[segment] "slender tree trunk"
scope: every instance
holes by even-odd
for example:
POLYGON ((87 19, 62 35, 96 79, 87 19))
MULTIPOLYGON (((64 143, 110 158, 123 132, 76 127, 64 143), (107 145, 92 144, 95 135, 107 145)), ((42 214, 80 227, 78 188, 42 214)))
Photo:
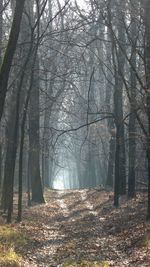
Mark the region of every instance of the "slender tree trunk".
MULTIPOLYGON (((1 0, 0 3, 0 64, 1 66, 2 56, 2 37, 3 21, 3 16, 2 18, 3 12, 2 13, 3 5, 3 1, 1 0)), ((2 138, 0 138, 0 189, 1 191, 2 176, 2 138)), ((1 132, 1 128, 0 130, 1 132)))
POLYGON ((87 169, 87 186, 90 187, 95 187, 96 185, 96 170, 94 156, 94 148, 95 146, 92 144, 90 145, 89 143, 88 148, 89 146, 88 151, 89 149, 88 154, 87 169), (92 146, 93 146, 94 146, 93 148, 92 146))
MULTIPOLYGON (((17 220, 20 222, 22 218, 22 190, 23 192, 22 185, 23 187, 22 183, 23 177, 22 179, 23 173, 23 150, 24 144, 25 128, 27 112, 28 105, 29 103, 30 95, 32 87, 32 84, 27 91, 27 95, 26 97, 24 106, 22 119, 21 124, 20 144, 19 159, 19 177, 18 194, 19 194, 18 201, 18 215, 17 220)), ((22 85, 25 73, 25 71, 27 67, 30 60, 31 52, 32 54, 33 42, 33 35, 31 35, 30 46, 29 51, 28 49, 28 53, 26 56, 26 60, 25 60, 22 72, 21 82, 20 86, 22 85)), ((34 64, 34 59, 33 61, 33 66, 34 64)))
MULTIPOLYGON (((49 141, 50 133, 49 129, 50 123, 51 109, 52 103, 49 103, 49 107, 45 109, 44 120, 44 124, 43 141, 43 149, 42 154, 43 152, 42 158, 43 156, 42 165, 42 177, 44 185, 44 187, 50 187, 50 179, 51 181, 50 172, 50 151, 49 147, 50 147, 49 141)), ((45 88, 48 90, 46 90, 47 94, 51 97, 53 93, 53 92, 54 78, 52 82, 50 80, 49 88, 45 88)), ((47 97, 45 100, 45 104, 47 104, 47 97)), ((47 79, 47 76, 46 77, 47 79)))
POLYGON ((2 57, 2 37, 3 23, 3 11, 2 13, 3 7, 3 0, 1 0, 0 3, 0 63, 1 65, 2 57))
MULTIPOLYGON (((117 125, 119 125, 119 129, 118 129, 120 136, 119 140, 120 152, 119 168, 120 170, 120 194, 125 194, 126 192, 126 155, 125 148, 124 125, 123 116, 124 118, 123 111, 123 85, 122 74, 124 70, 125 62, 125 58, 120 48, 119 49, 118 53, 116 54, 117 58, 118 66, 118 72, 117 76, 118 80, 116 84, 117 88, 115 89, 116 91, 116 97, 115 102, 119 102, 117 104, 115 103, 118 108, 119 109, 116 108, 115 112, 115 116, 117 120, 117 125)), ((122 23, 119 20, 118 33, 118 38, 122 45, 125 41, 125 32, 123 22, 122 23)), ((120 19, 124 20, 124 14, 122 15, 120 19)), ((124 13, 124 3, 122 6, 123 10, 122 12, 124 13)))
POLYGON ((132 108, 131 107, 132 112, 131 110, 132 113, 129 119, 129 165, 128 182, 128 196, 129 198, 133 198, 135 195, 135 156, 136 148, 135 131, 135 124, 136 116, 132 108))
POLYGON ((11 154, 12 159, 11 157, 12 164, 9 166, 7 166, 7 168, 11 167, 10 171, 11 169, 9 180, 8 198, 8 209, 7 222, 10 223, 11 221, 12 214, 13 208, 13 194, 14 180, 14 176, 15 166, 17 150, 18 138, 19 119, 20 99, 20 96, 22 87, 20 85, 18 88, 16 100, 16 111, 15 122, 13 136, 13 144, 11 154))
MULTIPOLYGON (((4 203, 4 209, 7 209, 7 205, 8 207, 8 213, 7 222, 11 222, 11 218, 13 207, 13 194, 14 178, 14 174, 16 157, 18 142, 18 137, 19 119, 19 115, 22 110, 22 103, 20 102, 24 101, 24 92, 21 96, 25 74, 25 70, 28 62, 30 58, 30 56, 32 49, 32 43, 31 41, 31 46, 26 57, 24 64, 23 64, 19 82, 17 90, 17 95, 15 96, 13 109, 10 115, 10 120, 9 122, 10 126, 10 131, 11 135, 9 134, 8 138, 9 144, 8 142, 8 147, 6 160, 5 167, 4 184, 3 195, 2 199, 4 203), (16 112, 14 114, 14 108, 16 112), (14 119, 11 117, 14 116, 14 119), (8 190, 8 194, 7 196, 7 192, 8 190)), ((22 189, 21 187, 20 180, 19 181, 19 191, 20 189, 19 196, 19 201, 20 199, 20 193, 22 189)), ((19 167, 19 172, 20 170, 20 165, 19 167)), ((19 179, 20 177, 20 172, 19 174, 19 179)))
MULTIPOLYGON (((148 112, 148 132, 149 136, 148 145, 147 153, 148 165, 148 206, 147 219, 150 220, 150 109, 148 112)), ((149 101, 149 110, 150 108, 150 95, 148 100, 147 98, 147 101, 149 101)))
MULTIPOLYGON (((109 12, 109 25, 111 33, 112 45, 112 58, 114 69, 114 79, 115 83, 114 88, 114 111, 116 131, 116 140, 115 163, 115 170, 114 193, 114 206, 118 206, 119 195, 127 193, 126 192, 126 162, 125 145, 124 134, 123 111, 123 85, 122 74, 124 70, 125 60, 125 58, 123 54, 120 46, 116 43, 116 38, 115 40, 114 33, 112 23, 111 9, 110 5, 108 10, 109 12)), ((117 37, 121 45, 125 42, 124 16, 125 8, 125 3, 121 1, 121 12, 117 7, 118 13, 118 21, 117 23, 118 35, 117 37)))
POLYGON ((16 104, 16 94, 13 90, 11 98, 11 105, 10 107, 8 120, 6 128, 6 138, 7 142, 6 147, 6 153, 4 167, 4 176, 3 183, 2 194, 1 205, 4 211, 5 212, 8 208, 8 197, 10 184, 10 180, 13 175, 14 170, 15 158, 16 157, 15 152, 15 148, 13 148, 17 146, 17 139, 16 141, 14 140, 15 130, 16 111, 15 102, 16 104))
MULTIPOLYGON (((30 162, 30 158, 28 158, 28 169, 27 184, 27 203, 30 208, 31 204, 31 193, 30 195, 31 189, 31 183, 30 172, 30 168, 29 170, 30 166, 29 164, 30 162)), ((30 155, 29 153, 28 157, 30 155)))
POLYGON ((29 170, 30 170, 31 183, 32 197, 32 201, 39 203, 44 203, 43 193, 41 177, 40 172, 40 150, 39 129, 39 87, 38 78, 39 80, 38 71, 39 67, 37 59, 36 66, 37 70, 34 70, 34 76, 33 85, 30 97, 30 101, 29 120, 29 145, 30 151, 29 149, 30 166, 29 170))
POLYGON ((148 169, 148 208, 147 219, 150 219, 150 2, 149 0, 145 0, 144 9, 145 9, 144 11, 145 29, 145 46, 146 44, 145 51, 145 58, 146 64, 145 68, 146 74, 145 72, 146 78, 146 104, 148 123, 148 134, 147 147, 147 151, 148 169))
POLYGON ((2 182, 2 147, 0 144, 0 196, 1 198, 1 194, 2 182))
MULTIPOLYGON (((115 157, 115 139, 113 131, 115 127, 113 119, 108 119, 107 125, 109 134, 110 134, 109 147, 108 163, 107 168, 106 186, 113 188, 114 182, 114 175, 115 157)), ((112 98, 114 89, 111 83, 112 77, 112 75, 108 69, 107 70, 107 75, 106 92, 105 101, 106 109, 108 112, 112 112, 113 108, 113 106, 111 109, 112 103, 112 98)), ((108 42, 106 45, 107 60, 108 62, 111 60, 112 56, 112 48, 110 43, 108 42)), ((111 35, 109 29, 107 30, 108 40, 112 39, 111 38, 111 35)))
POLYGON ((107 175, 106 182, 106 186, 113 188, 114 180, 114 167, 115 151, 115 138, 111 137, 110 141, 109 142, 109 153, 108 164, 107 175))
POLYGON ((118 207, 119 203, 119 199, 120 187, 120 166, 119 168, 120 164, 120 137, 119 126, 120 125, 116 126, 116 143, 115 160, 115 175, 114 192, 114 206, 117 207, 118 207))
MULTIPOLYGON (((128 197, 131 198, 135 196, 135 168, 136 148, 136 117, 135 108, 136 88, 136 78, 135 73, 133 70, 133 68, 131 68, 130 73, 130 78, 131 84, 130 89, 130 99, 131 97, 130 106, 130 112, 131 114, 129 118, 129 155, 128 153, 129 159, 129 164, 128 183, 128 197)), ((136 26, 136 22, 133 17, 131 23, 131 27, 132 45, 132 49, 131 53, 132 57, 131 58, 132 65, 136 70, 136 53, 135 49, 136 45, 136 32, 137 34, 136 26)))

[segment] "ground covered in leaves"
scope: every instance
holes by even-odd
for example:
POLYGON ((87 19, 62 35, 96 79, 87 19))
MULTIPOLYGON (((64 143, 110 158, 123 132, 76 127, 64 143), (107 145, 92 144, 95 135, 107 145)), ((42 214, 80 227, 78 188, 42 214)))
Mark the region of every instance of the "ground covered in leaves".
POLYGON ((116 210, 113 206, 113 197, 112 193, 97 189, 69 190, 64 191, 50 190, 46 192, 46 204, 33 206, 30 208, 25 208, 23 215, 23 222, 19 224, 13 224, 13 227, 24 234, 28 237, 28 241, 25 245, 17 247, 17 253, 23 256, 22 266, 41 267, 54 267, 83 266, 107 267, 111 266, 118 267, 131 266, 142 267, 146 266, 150 267, 150 224, 145 220, 146 216, 146 194, 142 193, 137 194, 136 198, 132 200, 128 200, 122 199, 120 207, 116 210))

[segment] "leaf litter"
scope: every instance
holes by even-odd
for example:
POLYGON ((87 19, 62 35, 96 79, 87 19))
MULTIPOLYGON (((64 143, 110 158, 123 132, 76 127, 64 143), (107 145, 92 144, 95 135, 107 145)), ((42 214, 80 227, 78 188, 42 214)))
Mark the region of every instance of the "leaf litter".
POLYGON ((135 199, 129 200, 122 200, 119 208, 113 208, 113 193, 102 190, 92 189, 84 189, 80 190, 66 190, 62 191, 52 190, 47 190, 46 195, 46 204, 32 206, 24 209, 23 220, 21 224, 15 224, 16 228, 24 233, 29 237, 29 241, 27 245, 18 248, 18 252, 23 256, 23 261, 20 266, 43 267, 87 266, 107 267, 111 266, 118 267, 130 266, 137 267, 150 267, 150 223, 145 221, 146 215, 146 208, 147 198, 145 193, 138 193, 135 199))

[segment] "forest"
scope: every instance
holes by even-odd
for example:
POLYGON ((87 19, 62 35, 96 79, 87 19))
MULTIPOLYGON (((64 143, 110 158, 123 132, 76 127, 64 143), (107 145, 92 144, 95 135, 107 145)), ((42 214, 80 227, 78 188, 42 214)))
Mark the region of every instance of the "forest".
POLYGON ((0 0, 0 7, 0 266, 52 266, 92 266, 98 267, 149 266, 150 258, 150 109, 150 0, 39 0, 0 0), (10 249, 9 254, 13 253, 14 260, 7 261, 4 255, 10 249), (17 253, 23 254, 23 259, 20 264, 20 257, 17 253), (32 251, 33 247, 38 247, 37 253, 32 251), (114 249, 109 245, 114 241, 114 249), (95 241, 97 237, 101 237, 100 241, 95 241), (108 253, 103 249, 108 246, 108 253), (88 252, 82 254, 82 249, 88 252), (117 258, 113 257, 114 250, 117 258), (43 260, 43 253, 47 253, 43 260), (25 247, 23 252, 20 247, 25 247))

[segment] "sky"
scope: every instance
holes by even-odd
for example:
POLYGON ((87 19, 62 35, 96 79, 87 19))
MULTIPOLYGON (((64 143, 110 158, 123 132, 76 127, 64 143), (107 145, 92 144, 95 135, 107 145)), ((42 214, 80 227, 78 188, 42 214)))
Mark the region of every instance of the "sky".
MULTIPOLYGON (((85 8, 86 7, 85 0, 76 0, 77 4, 82 8, 85 8)), ((60 0, 60 2, 64 3, 65 0, 60 0)), ((70 2, 75 2, 75 0, 70 0, 70 2)))

